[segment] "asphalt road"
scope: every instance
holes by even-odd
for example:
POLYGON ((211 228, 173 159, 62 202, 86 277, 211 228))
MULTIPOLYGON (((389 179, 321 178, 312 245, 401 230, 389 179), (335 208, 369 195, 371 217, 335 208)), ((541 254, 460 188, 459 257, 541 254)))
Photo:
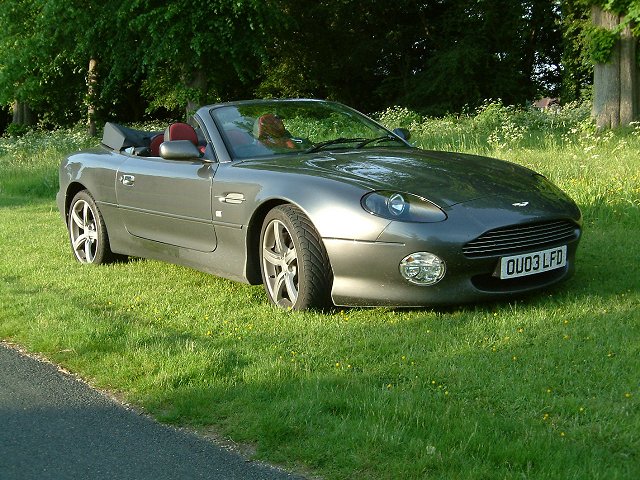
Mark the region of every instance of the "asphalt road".
POLYGON ((149 418, 124 407, 108 397, 74 378, 59 371, 55 366, 23 355, 0 343, 0 480, 71 480, 107 479, 130 480, 196 479, 289 480, 301 478, 260 463, 249 462, 238 454, 218 446, 193 434, 161 425, 149 418))

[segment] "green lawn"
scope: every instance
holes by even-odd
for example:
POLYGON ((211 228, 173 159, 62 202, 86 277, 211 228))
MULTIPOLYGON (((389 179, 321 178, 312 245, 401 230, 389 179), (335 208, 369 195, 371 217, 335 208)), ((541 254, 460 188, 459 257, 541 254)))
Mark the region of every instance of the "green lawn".
POLYGON ((62 153, 92 143, 79 134, 28 135, 19 141, 0 139, 0 338, 21 344, 77 373, 97 387, 109 389, 165 422, 202 429, 250 446, 255 457, 332 479, 497 478, 640 479, 640 135, 633 131, 598 136, 574 125, 522 125, 514 119, 510 127, 458 124, 453 119, 413 124, 419 145, 487 153, 532 167, 548 176, 578 201, 585 218, 576 276, 558 288, 508 303, 472 305, 436 310, 344 309, 324 314, 279 311, 269 306, 263 290, 159 262, 139 260, 103 267, 83 267, 73 261, 63 222, 55 207, 56 167, 62 153))

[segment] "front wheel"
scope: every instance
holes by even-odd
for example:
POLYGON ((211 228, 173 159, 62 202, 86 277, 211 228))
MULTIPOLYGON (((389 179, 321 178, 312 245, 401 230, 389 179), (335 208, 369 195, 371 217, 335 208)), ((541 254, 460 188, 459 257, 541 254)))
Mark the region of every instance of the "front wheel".
POLYGON ((260 241, 260 261, 263 282, 270 301, 277 306, 298 310, 331 306, 330 295, 332 280, 332 273, 327 253, 320 237, 313 225, 300 209, 292 205, 281 205, 270 211, 263 222, 260 241))
POLYGON ((93 198, 87 191, 83 190, 76 194, 71 203, 68 213, 68 228, 71 245, 75 257, 80 263, 89 264, 100 264, 114 262, 122 257, 111 252, 106 228, 101 214, 93 198))

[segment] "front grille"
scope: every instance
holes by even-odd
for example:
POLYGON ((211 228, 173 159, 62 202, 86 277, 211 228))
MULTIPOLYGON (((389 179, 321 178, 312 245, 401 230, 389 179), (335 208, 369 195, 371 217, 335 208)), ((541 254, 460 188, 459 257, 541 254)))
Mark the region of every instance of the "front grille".
POLYGON ((579 234, 578 226, 570 221, 554 221, 550 222, 516 225, 490 230, 479 237, 467 243, 463 248, 464 255, 468 257, 500 256, 517 254, 529 251, 540 250, 557 245, 564 244, 576 240, 579 234))

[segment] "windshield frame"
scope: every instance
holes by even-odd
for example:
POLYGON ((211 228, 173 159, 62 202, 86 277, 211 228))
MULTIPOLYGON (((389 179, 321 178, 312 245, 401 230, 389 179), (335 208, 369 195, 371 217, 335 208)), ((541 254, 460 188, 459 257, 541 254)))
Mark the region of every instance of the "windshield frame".
MULTIPOLYGON (((312 99, 265 99, 223 103, 211 106, 208 112, 216 127, 232 161, 295 155, 304 155, 322 151, 344 151, 353 150, 369 144, 359 145, 363 140, 362 135, 355 136, 351 142, 347 136, 337 132, 332 140, 338 140, 338 143, 324 140, 314 142, 309 138, 289 135, 281 146, 262 146, 263 140, 258 139, 255 123, 251 129, 250 122, 256 122, 266 114, 256 118, 243 115, 240 111, 273 112, 275 117, 279 118, 278 113, 297 110, 313 112, 314 107, 327 118, 332 114, 341 115, 368 133, 366 138, 372 140, 378 137, 388 137, 393 140, 396 147, 412 147, 409 143, 369 117, 350 107, 337 102, 312 99), (251 142, 251 146, 243 149, 238 145, 240 136, 245 137, 239 141, 246 143, 251 142), (230 140, 233 134, 236 141, 230 140)), ((288 122, 290 118, 283 118, 283 122, 288 122)), ((380 146, 373 142, 376 147, 380 146)))

